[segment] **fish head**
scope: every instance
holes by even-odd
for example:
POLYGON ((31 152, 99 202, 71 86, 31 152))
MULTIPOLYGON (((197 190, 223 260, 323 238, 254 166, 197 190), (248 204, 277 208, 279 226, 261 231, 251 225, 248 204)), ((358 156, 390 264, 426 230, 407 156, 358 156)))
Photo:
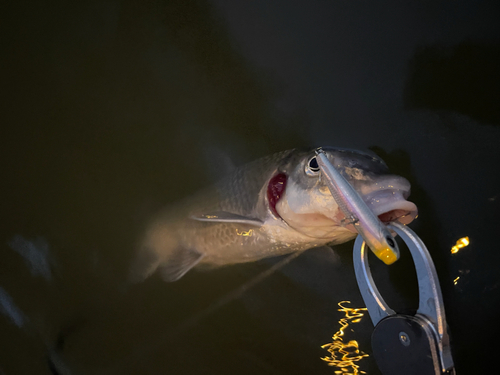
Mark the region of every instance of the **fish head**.
MULTIPOLYGON (((286 176, 286 185, 277 201, 273 202, 268 189, 268 198, 276 216, 278 216, 292 228, 310 237, 328 239, 333 243, 346 241, 354 237, 357 233, 352 224, 347 220, 334 199, 319 168, 314 150, 302 152, 297 152, 289 159, 279 175, 282 181, 286 176)), ((403 177, 390 174, 387 166, 381 158, 374 154, 350 149, 330 148, 322 148, 332 164, 355 189, 370 209, 385 223, 397 221, 407 225, 417 216, 417 208, 415 204, 407 200, 410 194, 410 183, 403 177)), ((273 178, 268 186, 272 186, 273 178)))

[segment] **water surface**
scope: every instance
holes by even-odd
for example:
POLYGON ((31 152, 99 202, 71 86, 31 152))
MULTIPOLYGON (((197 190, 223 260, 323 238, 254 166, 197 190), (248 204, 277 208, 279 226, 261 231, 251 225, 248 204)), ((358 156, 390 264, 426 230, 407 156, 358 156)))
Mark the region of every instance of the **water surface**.
MULTIPOLYGON (((203 272, 191 272, 177 283, 166 284, 157 276, 134 286, 125 282, 136 242, 148 218, 168 203, 187 196, 218 178, 228 158, 238 165, 265 155, 294 147, 322 145, 369 148, 382 155, 392 170, 412 181, 412 199, 419 207, 419 218, 410 226, 421 236, 433 256, 441 282, 458 374, 492 372, 496 365, 500 275, 497 239, 500 192, 498 187, 500 123, 499 106, 499 7, 496 1, 444 1, 405 3, 390 1, 379 3, 320 1, 153 1, 39 2, 5 5, 2 12, 1 101, 2 219, 0 229, 0 372, 6 374, 332 374, 334 370, 318 359, 328 353, 319 347, 329 341, 343 315, 336 302, 349 299, 354 306, 363 306, 352 269, 351 244, 306 252, 254 287, 230 300, 225 296, 266 270, 279 259, 203 272), (469 236, 472 244, 453 256, 449 250, 462 236, 469 236)), ((398 311, 410 311, 417 307, 416 284, 408 252, 390 269, 372 259, 373 271, 386 300, 398 311)), ((367 318, 349 334, 370 355, 371 324, 367 318)), ((371 356, 360 364, 370 375, 379 373, 371 356)))

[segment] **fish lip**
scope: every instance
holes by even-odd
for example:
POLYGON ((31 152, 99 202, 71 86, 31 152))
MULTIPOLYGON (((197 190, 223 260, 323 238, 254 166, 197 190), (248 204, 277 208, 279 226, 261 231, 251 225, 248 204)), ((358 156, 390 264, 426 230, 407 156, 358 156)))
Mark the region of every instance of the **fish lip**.
MULTIPOLYGON (((396 190, 384 190, 373 192, 366 196, 362 196, 362 198, 370 209, 385 225, 396 221, 406 225, 412 222, 416 217, 418 213, 418 207, 412 202, 406 200, 410 192, 406 190, 402 191, 396 190)), ((338 213, 326 215, 328 217, 337 224, 354 233, 358 233, 353 224, 344 224, 345 216, 339 209, 338 213)))
POLYGON ((372 211, 382 222, 386 224, 397 221, 405 225, 411 223, 416 217, 418 213, 418 207, 412 202, 405 199, 409 196, 409 191, 405 190, 404 191, 396 190, 383 190, 362 198, 372 211))
POLYGON ((418 210, 415 204, 408 202, 412 204, 412 206, 408 205, 404 208, 398 207, 393 209, 387 210, 381 214, 377 215, 382 222, 386 224, 397 221, 402 224, 406 225, 410 223, 415 219, 418 214, 418 210))
POLYGON ((396 192, 400 192, 405 200, 409 197, 411 190, 411 186, 408 180, 403 177, 399 176, 391 175, 386 175, 377 178, 367 184, 358 184, 354 180, 354 187, 362 197, 366 201, 370 199, 373 195, 384 194, 396 192))

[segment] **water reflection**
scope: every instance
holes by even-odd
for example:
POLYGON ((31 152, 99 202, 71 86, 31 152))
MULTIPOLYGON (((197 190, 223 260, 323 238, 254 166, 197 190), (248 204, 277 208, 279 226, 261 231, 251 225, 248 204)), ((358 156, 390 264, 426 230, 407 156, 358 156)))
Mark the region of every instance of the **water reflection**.
POLYGON ((469 237, 463 237, 458 240, 457 239, 456 245, 454 245, 451 249, 451 253, 454 254, 458 253, 460 249, 461 249, 469 245, 470 243, 469 237))
POLYGON ((323 345, 321 347, 328 350, 331 356, 321 358, 331 366, 337 367, 341 370, 335 371, 336 374, 344 374, 349 375, 366 374, 366 372, 361 370, 357 362, 369 356, 361 351, 360 351, 358 342, 355 340, 351 340, 345 343, 343 339, 345 332, 352 324, 359 323, 364 315, 361 311, 367 311, 367 308, 353 308, 343 306, 351 301, 342 301, 337 304, 341 307, 339 310, 345 313, 345 318, 342 318, 339 322, 340 328, 332 337, 332 343, 323 345))
POLYGON ((0 287, 0 312, 10 319, 14 324, 20 328, 24 326, 26 318, 20 309, 17 307, 12 298, 4 289, 0 287))
POLYGON ((41 276, 48 281, 52 279, 51 267, 49 259, 49 246, 43 238, 38 238, 34 241, 28 240, 17 234, 9 243, 10 248, 17 252, 17 253, 23 257, 33 277, 34 276, 41 276))

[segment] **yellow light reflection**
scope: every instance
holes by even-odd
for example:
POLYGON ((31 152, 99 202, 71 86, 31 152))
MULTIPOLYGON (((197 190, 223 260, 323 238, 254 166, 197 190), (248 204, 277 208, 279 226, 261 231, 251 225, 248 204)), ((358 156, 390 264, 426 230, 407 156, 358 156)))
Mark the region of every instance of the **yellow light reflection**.
POLYGON ((352 340, 347 343, 343 342, 344 331, 350 324, 359 323, 364 315, 361 311, 366 311, 366 308, 349 308, 342 305, 346 303, 350 303, 350 301, 342 301, 337 304, 342 308, 338 310, 344 312, 346 316, 339 321, 340 329, 332 337, 332 343, 326 344, 320 347, 328 350, 331 356, 320 358, 327 362, 329 366, 334 366, 341 369, 334 374, 351 375, 366 374, 366 372, 359 370, 359 366, 355 363, 368 356, 368 355, 359 350, 358 342, 356 340, 352 340))
POLYGON ((460 277, 458 277, 453 280, 454 285, 457 285, 457 283, 460 277))
POLYGON ((468 237, 464 237, 457 240, 456 245, 451 248, 451 253, 454 254, 458 252, 461 249, 469 245, 470 242, 468 237))
POLYGON ((253 235, 253 229, 251 229, 247 231, 240 231, 237 229, 236 228, 236 232, 238 236, 248 236, 248 237, 253 235))

